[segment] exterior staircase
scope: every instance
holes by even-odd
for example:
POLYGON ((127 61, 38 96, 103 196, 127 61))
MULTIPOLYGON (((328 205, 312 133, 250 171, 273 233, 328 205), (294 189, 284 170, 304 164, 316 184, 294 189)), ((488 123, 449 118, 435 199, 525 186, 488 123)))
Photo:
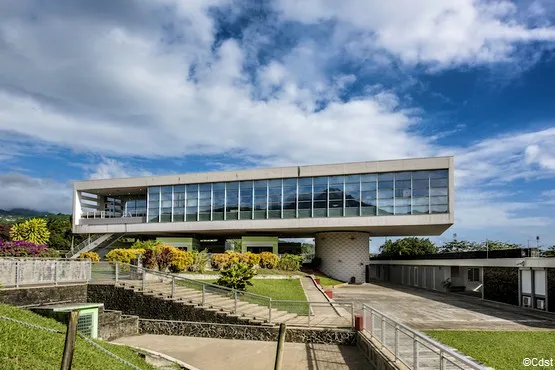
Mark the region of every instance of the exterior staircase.
POLYGON ((109 247, 122 237, 125 234, 121 233, 109 233, 107 234, 96 234, 92 237, 86 239, 78 245, 71 251, 64 256, 67 258, 76 259, 82 253, 96 250, 109 247))
POLYGON ((295 319, 298 315, 266 306, 239 300, 236 301, 233 297, 226 297, 221 295, 208 292, 204 292, 204 301, 203 298, 203 292, 198 290, 184 287, 177 285, 173 288, 173 299, 172 296, 172 284, 168 282, 155 282, 149 281, 146 285, 143 292, 143 284, 142 280, 127 280, 118 283, 115 285, 127 289, 132 290, 137 294, 151 295, 166 300, 170 300, 176 303, 192 306, 196 306, 205 310, 213 311, 223 315, 236 318, 246 324, 272 326, 278 325, 283 322, 290 322, 295 319), (271 318, 268 316, 271 310, 271 318))

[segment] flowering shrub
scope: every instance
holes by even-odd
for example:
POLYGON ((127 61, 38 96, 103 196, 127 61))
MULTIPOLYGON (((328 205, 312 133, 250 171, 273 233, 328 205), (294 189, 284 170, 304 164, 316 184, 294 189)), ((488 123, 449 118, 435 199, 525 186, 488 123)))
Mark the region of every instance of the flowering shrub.
POLYGON ((145 250, 143 249, 111 249, 106 255, 106 260, 113 262, 118 262, 129 263, 138 259, 139 255, 144 254, 145 250))
POLYGON ((211 257, 211 264, 213 268, 219 270, 225 268, 229 263, 231 254, 227 253, 213 253, 211 257))
POLYGON ((81 252, 79 258, 82 259, 87 259, 91 261, 92 262, 96 262, 100 261, 100 259, 99 255, 95 252, 90 251, 88 252, 81 252))
POLYGON ((13 241, 9 242, 0 242, 0 256, 7 257, 39 257, 48 251, 48 246, 41 244, 37 245, 37 244, 31 242, 21 241, 13 241))
POLYGON ((239 259, 241 263, 247 264, 249 266, 255 266, 259 265, 261 259, 261 255, 250 252, 246 252, 239 255, 239 259))
POLYGON ((279 263, 279 256, 270 252, 263 252, 261 253, 260 254, 260 266, 263 268, 272 269, 277 267, 279 263))
POLYGON ((192 265, 194 261, 192 253, 187 251, 178 250, 176 251, 172 251, 172 259, 169 266, 169 270, 173 273, 177 273, 185 271, 192 265))

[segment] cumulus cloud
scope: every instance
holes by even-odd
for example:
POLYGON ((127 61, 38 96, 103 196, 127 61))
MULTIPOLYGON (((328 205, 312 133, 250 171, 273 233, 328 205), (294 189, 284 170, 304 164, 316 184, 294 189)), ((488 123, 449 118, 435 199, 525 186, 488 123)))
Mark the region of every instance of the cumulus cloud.
POLYGON ((102 179, 121 178, 133 177, 148 176, 152 175, 152 172, 146 170, 133 167, 111 158, 103 158, 99 163, 92 165, 84 166, 87 172, 89 173, 88 178, 92 180, 102 179))
POLYGON ((351 47, 347 49, 360 53, 372 51, 377 52, 384 50, 408 64, 422 63, 442 67, 465 64, 479 64, 504 61, 508 61, 514 58, 521 44, 532 42, 555 42, 555 29, 549 21, 548 14, 539 3, 534 6, 518 8, 515 3, 505 0, 488 1, 484 0, 430 0, 417 2, 409 0, 395 0, 384 2, 360 0, 347 1, 321 0, 312 1, 308 4, 292 0, 280 0, 277 5, 284 18, 310 24, 332 21, 336 22, 340 42, 349 42, 351 47), (352 36, 363 33, 366 38, 357 38, 349 40, 352 36))

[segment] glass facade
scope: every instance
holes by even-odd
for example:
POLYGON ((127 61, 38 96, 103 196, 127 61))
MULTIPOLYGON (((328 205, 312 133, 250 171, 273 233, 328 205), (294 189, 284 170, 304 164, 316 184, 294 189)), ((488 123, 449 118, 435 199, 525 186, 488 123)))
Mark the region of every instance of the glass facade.
POLYGON ((441 213, 448 213, 448 170, 422 171, 293 178, 231 182, 149 187, 147 205, 147 222, 211 221, 249 219, 310 218, 333 217, 360 217, 388 215, 411 215, 441 213))

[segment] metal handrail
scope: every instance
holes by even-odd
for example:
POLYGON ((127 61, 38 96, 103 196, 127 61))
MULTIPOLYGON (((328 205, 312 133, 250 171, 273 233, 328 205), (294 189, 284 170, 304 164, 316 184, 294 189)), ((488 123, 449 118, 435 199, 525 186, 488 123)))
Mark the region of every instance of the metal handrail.
POLYGON ((101 237, 106 234, 94 234, 94 236, 93 237, 89 237, 84 240, 67 253, 66 253, 65 257, 68 258, 78 253, 92 243, 101 237))
MULTIPOLYGON (((391 351, 394 355, 396 360, 403 362, 406 366, 411 367, 399 357, 399 342, 396 334, 395 348, 391 349, 383 339, 385 335, 385 321, 389 321, 389 324, 395 327, 396 332, 399 331, 412 338, 415 350, 413 356, 417 362, 417 352, 418 344, 421 344, 439 355, 440 364, 440 368, 443 369, 443 361, 448 361, 453 365, 461 368, 459 364, 450 359, 447 354, 472 369, 481 370, 486 368, 464 357, 460 354, 455 352, 451 349, 427 336, 395 320, 381 312, 363 303, 362 307, 365 322, 366 320, 366 310, 370 311, 370 315, 376 314, 382 317, 382 333, 380 338, 373 335, 372 328, 368 331, 371 337, 378 341, 384 347, 391 351)), ((373 326, 372 315, 371 317, 371 326, 373 326)))

